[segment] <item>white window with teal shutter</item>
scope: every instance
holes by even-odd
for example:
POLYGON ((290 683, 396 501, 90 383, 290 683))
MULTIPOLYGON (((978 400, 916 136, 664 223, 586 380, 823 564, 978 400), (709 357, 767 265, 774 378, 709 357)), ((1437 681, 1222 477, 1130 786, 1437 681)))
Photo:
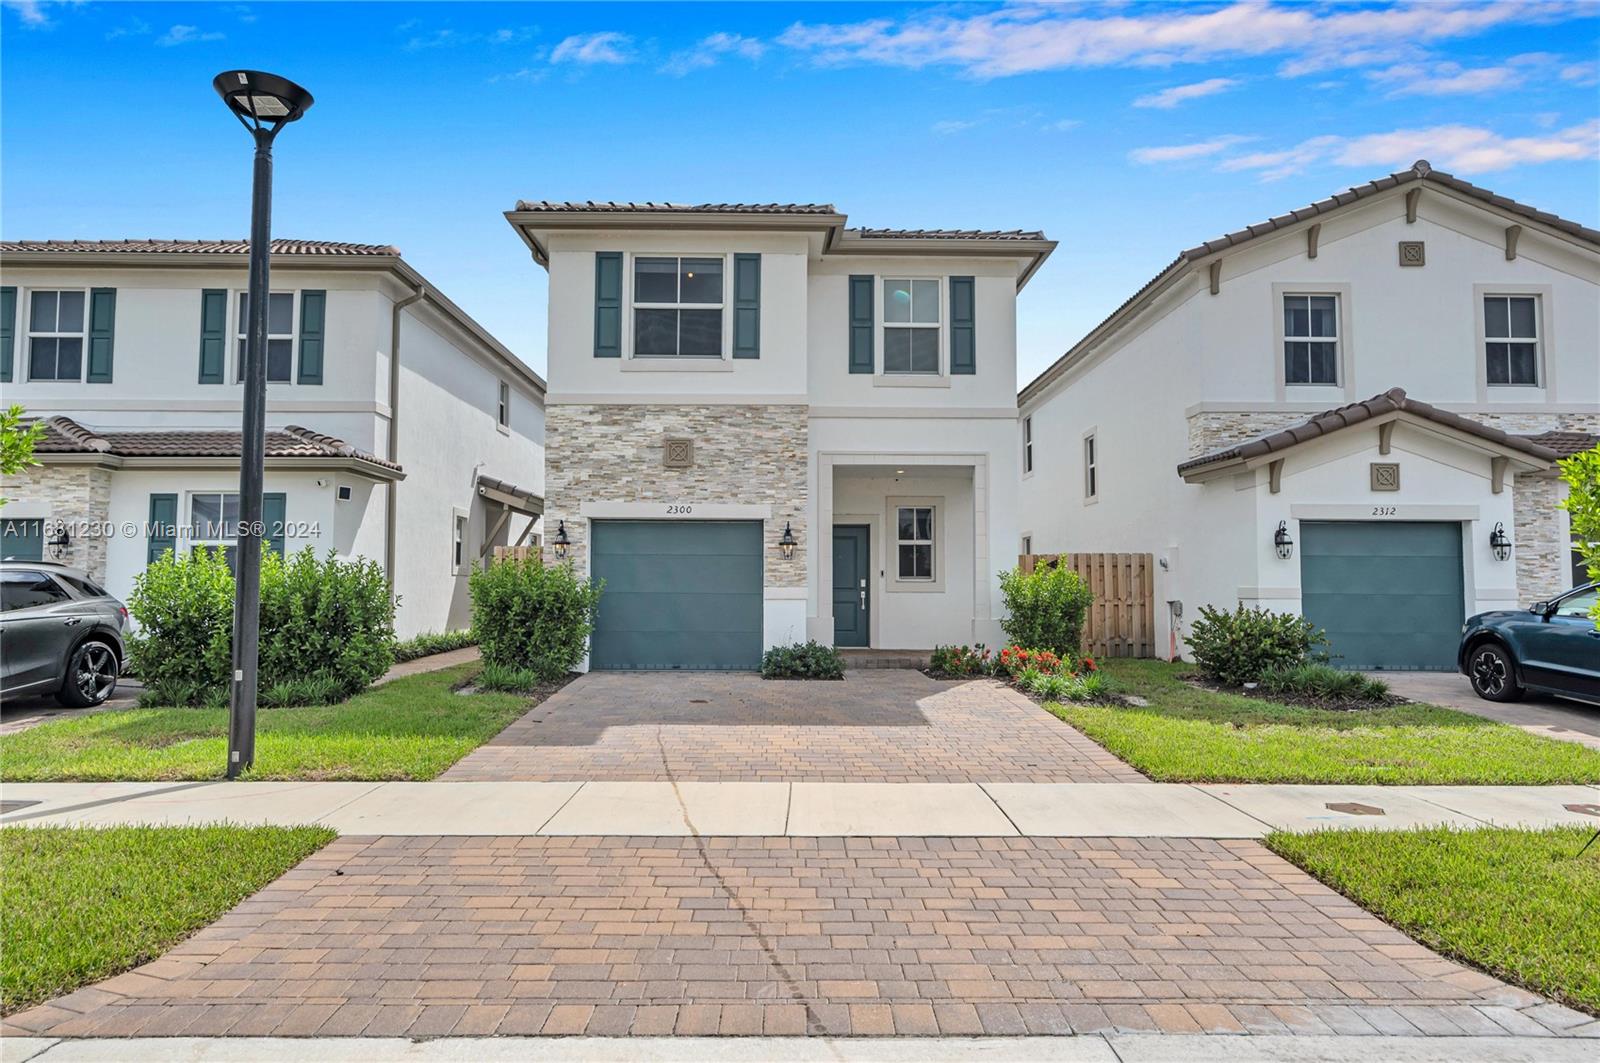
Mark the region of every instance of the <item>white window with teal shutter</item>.
POLYGON ((904 374, 937 375, 941 370, 941 337, 942 303, 939 278, 883 278, 882 285, 883 370, 885 375, 904 374))
MULTIPOLYGON (((269 383, 322 384, 323 378, 326 292, 321 290, 275 291, 269 294, 267 310, 267 379, 269 383)), ((249 323, 249 292, 239 291, 235 299, 235 381, 242 381, 249 323)))
POLYGON ((637 255, 632 259, 632 354, 634 358, 723 358, 726 296, 725 260, 721 257, 637 255))
POLYGON ((30 292, 27 320, 27 379, 31 381, 82 381, 84 357, 88 343, 88 291, 84 289, 37 289, 30 292))

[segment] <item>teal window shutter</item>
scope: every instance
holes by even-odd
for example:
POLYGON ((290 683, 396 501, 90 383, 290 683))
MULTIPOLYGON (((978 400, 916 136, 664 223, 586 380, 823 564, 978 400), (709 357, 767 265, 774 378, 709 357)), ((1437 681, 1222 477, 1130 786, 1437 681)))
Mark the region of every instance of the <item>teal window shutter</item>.
POLYGON ((0 382, 12 382, 14 357, 17 291, 15 287, 8 286, 0 289, 0 382))
POLYGON ((111 288, 97 288, 90 291, 90 322, 87 379, 88 383, 111 383, 113 374, 113 348, 116 290, 111 288))
POLYGON ((975 317, 974 278, 970 276, 953 276, 949 278, 951 314, 951 374, 971 375, 976 373, 975 350, 975 317))
POLYGON ((199 384, 224 384, 227 344, 226 329, 227 307, 227 291, 220 289, 206 289, 201 292, 201 332, 199 358, 199 384))
POLYGON ((733 358, 760 358, 760 312, 761 258, 760 254, 735 254, 734 259, 734 333, 733 358))
POLYGON ((263 493, 263 523, 265 533, 263 543, 266 549, 284 557, 285 551, 286 498, 284 493, 270 493, 263 493))
POLYGON ((601 358, 621 357, 622 283, 622 254, 618 252, 596 252, 595 297, 594 357, 601 358))
POLYGON ((870 275, 852 275, 848 278, 849 290, 849 372, 870 374, 875 371, 874 337, 875 323, 874 300, 874 277, 870 275))
POLYGON ((176 549, 178 496, 174 493, 152 493, 149 497, 149 518, 146 530, 147 540, 147 563, 152 563, 160 559, 165 552, 176 549))
POLYGON ((319 384, 323 382, 324 340, 326 292, 321 290, 305 290, 301 295, 298 384, 319 384))

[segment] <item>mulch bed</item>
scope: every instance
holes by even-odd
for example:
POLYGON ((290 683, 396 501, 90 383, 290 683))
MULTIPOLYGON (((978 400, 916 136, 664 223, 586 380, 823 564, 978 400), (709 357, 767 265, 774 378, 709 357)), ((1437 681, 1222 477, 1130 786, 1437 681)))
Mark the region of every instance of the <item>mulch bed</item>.
MULTIPOLYGON (((1000 683, 1037 704, 1044 704, 1052 699, 1042 698, 998 677, 973 674, 953 674, 925 668, 920 670, 925 676, 938 681, 970 681, 990 679, 1000 683)), ((1148 703, 1141 700, 1132 700, 1123 695, 1107 692, 1092 701, 1064 701, 1060 703, 1079 705, 1107 707, 1132 707, 1148 703)))
POLYGON ((467 695, 481 693, 505 693, 528 697, 531 707, 537 705, 578 678, 581 673, 569 672, 559 680, 539 684, 526 691, 494 691, 476 686, 476 673, 452 687, 454 694, 467 695))
POLYGON ((1222 684, 1199 675, 1184 676, 1185 682, 1205 690, 1248 697, 1282 705, 1311 708, 1335 712, 1355 712, 1386 708, 1411 703, 1410 699, 1392 693, 1386 694, 1383 698, 1370 700, 1362 699, 1331 698, 1286 692, 1270 692, 1261 687, 1247 688, 1222 684))

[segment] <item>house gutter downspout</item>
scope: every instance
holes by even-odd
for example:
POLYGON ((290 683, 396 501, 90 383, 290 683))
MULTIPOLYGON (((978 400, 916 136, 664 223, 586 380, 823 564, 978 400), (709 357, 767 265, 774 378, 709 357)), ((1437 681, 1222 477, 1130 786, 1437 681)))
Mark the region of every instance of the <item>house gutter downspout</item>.
MULTIPOLYGON (((390 418, 387 436, 386 457, 390 462, 398 464, 398 435, 400 404, 400 375, 401 315, 405 309, 425 298, 427 293, 426 287, 419 286, 413 294, 394 303, 392 308, 388 398, 390 418)), ((394 562, 396 547, 397 515, 397 482, 391 482, 386 489, 384 570, 391 589, 391 597, 394 597, 394 562)))

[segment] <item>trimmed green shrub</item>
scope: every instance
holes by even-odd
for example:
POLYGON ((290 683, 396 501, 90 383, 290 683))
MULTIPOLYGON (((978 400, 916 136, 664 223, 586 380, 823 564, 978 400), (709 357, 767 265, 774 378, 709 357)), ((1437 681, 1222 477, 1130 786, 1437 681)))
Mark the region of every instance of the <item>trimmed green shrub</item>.
POLYGON ((494 663, 486 663, 474 681, 479 688, 510 693, 531 693, 541 682, 533 669, 512 667, 494 663))
POLYGON ((470 629, 445 632, 424 632, 411 638, 397 642, 394 649, 395 662, 399 663, 477 645, 476 634, 470 629))
POLYGON ((1295 695, 1347 701, 1383 702, 1389 693, 1388 683, 1359 672, 1341 670, 1322 663, 1303 663, 1295 666, 1276 666, 1265 669, 1261 674, 1260 687, 1264 692, 1282 695, 1295 695))
POLYGON ((574 669, 585 655, 603 585, 591 585, 578 579, 569 563, 546 567, 538 557, 516 558, 512 556, 473 572, 469 583, 472 600, 473 626, 485 664, 531 671, 538 682, 553 682, 574 669))
MULTIPOLYGON (((388 584, 377 564, 368 560, 339 561, 332 552, 320 560, 309 546, 286 560, 269 551, 262 556, 258 685, 264 705, 315 704, 341 700, 366 687, 393 663, 393 606, 388 584)), ((130 663, 145 685, 144 704, 213 706, 227 703, 230 688, 234 581, 223 551, 200 548, 186 554, 166 553, 137 577, 128 605, 138 627, 128 640, 130 663)))
POLYGON ((1268 669, 1297 666, 1305 662, 1312 647, 1326 643, 1325 635, 1302 617, 1241 606, 1230 614, 1202 605, 1199 617, 1192 625, 1187 640, 1197 664, 1207 676, 1226 686, 1259 681, 1268 669))
POLYGON ((1081 652, 1082 632, 1088 609, 1093 600, 1092 594, 1077 574, 1061 564, 1042 565, 1025 574, 1020 568, 1003 572, 1000 576, 1001 589, 1008 616, 1001 624, 1012 644, 1035 649, 1049 650, 1063 658, 1076 660, 1081 652))
POLYGON ((762 655, 761 674, 764 679, 793 679, 842 680, 845 668, 844 660, 835 648, 812 641, 770 648, 762 655))

